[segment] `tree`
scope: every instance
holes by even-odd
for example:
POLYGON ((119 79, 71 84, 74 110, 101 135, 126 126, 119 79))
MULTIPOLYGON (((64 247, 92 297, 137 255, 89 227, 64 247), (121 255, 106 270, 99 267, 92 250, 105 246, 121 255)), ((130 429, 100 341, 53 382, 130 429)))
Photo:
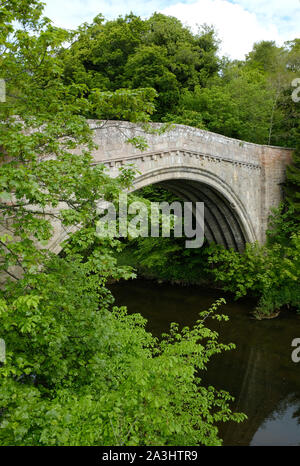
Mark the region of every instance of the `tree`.
POLYGON ((284 54, 284 48, 280 47, 277 47, 275 41, 262 41, 254 44, 253 49, 246 57, 246 62, 255 68, 260 68, 264 72, 270 74, 276 73, 278 70, 278 64, 280 60, 280 55, 284 54))
POLYGON ((112 251, 121 247, 118 240, 98 238, 96 234, 97 204, 102 199, 113 201, 118 197, 120 190, 130 186, 134 172, 124 168, 116 179, 110 179, 102 166, 93 167, 91 153, 93 147, 92 132, 83 115, 94 113, 122 118, 126 115, 134 121, 148 121, 154 108, 155 91, 151 89, 123 90, 102 93, 97 89, 86 98, 86 84, 65 80, 62 44, 73 37, 66 31, 55 27, 41 15, 43 6, 36 0, 6 0, 1 11, 1 71, 7 83, 7 102, 0 106, 0 130, 1 162, 0 178, 1 218, 1 278, 5 277, 0 290, 0 318, 1 338, 5 339, 7 351, 5 363, 0 366, 0 445, 136 445, 221 444, 215 423, 230 420, 241 422, 245 416, 232 413, 229 407, 230 394, 202 386, 197 373, 205 369, 209 358, 214 354, 233 347, 217 342, 217 334, 204 327, 203 320, 213 315, 217 306, 201 315, 194 328, 180 330, 173 324, 169 335, 158 341, 144 329, 145 321, 140 315, 128 316, 123 308, 114 307, 112 297, 106 286, 107 280, 134 277, 131 268, 117 266, 112 251), (53 233, 52 219, 66 227, 76 227, 77 231, 69 236, 60 257, 50 253, 46 246, 53 233))
POLYGON ((74 35, 74 40, 70 48, 62 51, 65 62, 65 78, 67 82, 72 81, 86 85, 86 95, 93 89, 113 91, 120 88, 135 88, 151 86, 158 92, 157 108, 152 118, 158 122, 168 111, 175 111, 182 89, 193 89, 195 85, 205 85, 211 76, 215 75, 219 69, 219 60, 216 54, 218 46, 214 31, 208 27, 204 27, 195 35, 177 19, 157 13, 153 14, 148 20, 144 20, 132 14, 120 17, 113 21, 106 21, 99 14, 90 25, 86 24, 80 28, 80 32, 74 35))
POLYGON ((291 84, 294 78, 298 76, 300 59, 299 39, 294 39, 296 40, 285 43, 283 47, 277 47, 274 41, 262 41, 254 45, 253 50, 247 57, 246 62, 246 67, 262 70, 267 80, 270 94, 273 102, 269 118, 269 129, 268 144, 284 145, 293 147, 293 127, 299 118, 299 115, 292 115, 291 108, 293 107, 291 99, 291 84))
MULTIPOLYGON (((285 189, 285 194, 286 200, 288 204, 292 210, 292 214, 295 220, 298 227, 300 223, 300 142, 299 142, 297 147, 293 153, 292 164, 287 167, 287 179, 285 189)), ((300 136, 298 140, 300 141, 300 136)))
POLYGON ((213 79, 208 87, 195 86, 194 91, 183 90, 180 98, 178 115, 167 115, 164 119, 168 121, 173 121, 184 124, 192 124, 214 132, 252 142, 261 143, 268 143, 269 117, 273 102, 264 77, 260 71, 242 69, 236 66, 230 66, 222 78, 213 79))
POLYGON ((175 74, 169 71, 168 66, 168 60, 164 48, 154 45, 150 46, 142 46, 137 50, 135 54, 131 55, 128 60, 125 69, 125 74, 128 79, 127 81, 131 87, 138 88, 143 86, 147 86, 156 89, 159 95, 157 110, 158 118, 169 110, 175 109, 178 103, 180 94, 180 87, 177 81, 175 74))
POLYGON ((90 25, 86 23, 80 27, 78 31, 74 32, 74 38, 71 47, 63 51, 65 63, 65 76, 67 80, 83 83, 87 85, 89 89, 98 88, 101 90, 109 90, 113 91, 125 87, 124 72, 124 68, 128 59, 142 42, 142 38, 146 29, 145 22, 138 17, 132 14, 126 15, 124 18, 120 17, 113 21, 105 21, 101 13, 93 21, 90 25))
POLYGON ((290 306, 294 308, 299 312, 300 288, 299 284, 300 272, 300 239, 299 232, 291 234, 288 245, 277 243, 267 246, 256 244, 247 244, 244 253, 240 254, 232 250, 226 250, 221 247, 212 246, 210 252, 209 263, 218 265, 213 271, 217 281, 223 282, 225 290, 233 292, 238 298, 250 293, 259 298, 257 307, 254 313, 258 319, 273 317, 278 315, 282 307, 286 306, 290 306))

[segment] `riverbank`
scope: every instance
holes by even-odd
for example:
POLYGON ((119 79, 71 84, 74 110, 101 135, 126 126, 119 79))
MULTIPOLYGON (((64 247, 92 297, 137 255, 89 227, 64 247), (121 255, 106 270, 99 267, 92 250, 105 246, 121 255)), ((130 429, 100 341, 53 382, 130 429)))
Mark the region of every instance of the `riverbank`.
POLYGON ((186 286, 192 284, 228 291, 234 294, 237 299, 245 296, 257 298, 257 305, 253 313, 258 320, 273 319, 278 316, 280 312, 290 308, 300 313, 300 288, 299 284, 300 258, 300 239, 299 234, 279 235, 278 241, 275 226, 279 222, 278 231, 282 231, 284 218, 278 217, 278 212, 271 223, 274 227, 268 237, 268 243, 264 245, 257 243, 247 243, 243 254, 230 249, 226 249, 218 245, 205 243, 201 248, 191 249, 186 248, 181 238, 137 238, 127 243, 119 258, 121 264, 133 266, 137 271, 139 276, 186 286))

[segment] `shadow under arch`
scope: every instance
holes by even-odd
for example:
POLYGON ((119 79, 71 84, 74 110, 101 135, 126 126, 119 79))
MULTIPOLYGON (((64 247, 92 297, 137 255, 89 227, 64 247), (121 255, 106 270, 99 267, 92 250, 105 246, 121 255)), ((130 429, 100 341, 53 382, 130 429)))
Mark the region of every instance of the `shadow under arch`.
POLYGON ((207 170, 199 168, 194 168, 186 166, 175 167, 151 170, 135 178, 131 191, 135 191, 152 184, 167 189, 185 201, 204 202, 205 210, 205 236, 210 243, 213 242, 220 244, 227 248, 232 248, 238 251, 243 251, 247 242, 255 242, 257 239, 249 216, 242 202, 230 186, 218 176, 207 170))

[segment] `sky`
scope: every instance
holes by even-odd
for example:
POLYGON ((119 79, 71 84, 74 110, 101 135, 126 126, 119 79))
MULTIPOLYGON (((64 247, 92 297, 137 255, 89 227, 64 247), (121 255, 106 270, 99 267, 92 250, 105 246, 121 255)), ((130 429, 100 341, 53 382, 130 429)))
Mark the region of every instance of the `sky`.
POLYGON ((113 19, 120 15, 132 12, 144 18, 149 18, 155 11, 179 18, 182 23, 191 27, 193 31, 197 31, 198 25, 206 24, 214 26, 221 42, 220 55, 226 55, 232 59, 243 59, 245 55, 251 51, 254 43, 263 40, 274 40, 278 45, 282 45, 284 41, 300 38, 300 0, 167 0, 111 0, 42 0, 46 3, 45 14, 51 19, 55 25, 70 29, 75 28, 84 22, 91 22, 96 15, 100 13, 107 19, 113 19))

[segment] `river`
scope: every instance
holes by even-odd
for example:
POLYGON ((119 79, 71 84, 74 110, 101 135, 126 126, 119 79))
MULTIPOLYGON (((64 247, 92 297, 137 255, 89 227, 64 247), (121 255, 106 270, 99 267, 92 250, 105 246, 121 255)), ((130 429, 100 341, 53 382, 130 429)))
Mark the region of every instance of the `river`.
POLYGON ((241 424, 227 423, 220 425, 220 435, 224 445, 300 445, 300 363, 293 362, 291 358, 292 348, 291 343, 294 338, 300 338, 300 316, 293 312, 285 312, 275 319, 258 321, 250 317, 255 303, 248 299, 236 301, 221 291, 200 288, 195 286, 183 287, 138 279, 127 282, 121 282, 110 286, 118 305, 126 305, 130 313, 139 312, 148 320, 147 329, 157 336, 168 329, 171 322, 178 322, 181 326, 191 325, 198 319, 198 313, 208 308, 218 297, 225 297, 227 304, 220 307, 220 313, 227 314, 231 319, 227 322, 210 321, 208 325, 219 332, 221 342, 227 343, 232 342, 237 345, 237 349, 212 357, 204 382, 212 385, 216 388, 228 391, 236 398, 232 405, 233 410, 246 413, 249 419, 241 424))

